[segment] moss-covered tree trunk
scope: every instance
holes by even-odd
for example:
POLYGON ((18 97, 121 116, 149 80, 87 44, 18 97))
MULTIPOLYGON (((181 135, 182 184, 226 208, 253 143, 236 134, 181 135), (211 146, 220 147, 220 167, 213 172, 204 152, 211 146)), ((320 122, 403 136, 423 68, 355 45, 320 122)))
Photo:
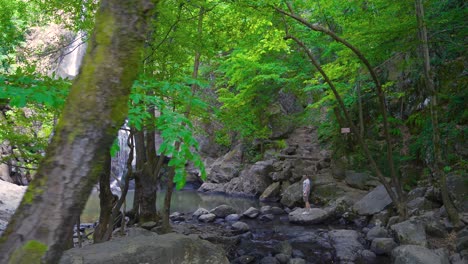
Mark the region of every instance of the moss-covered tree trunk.
POLYGON ((40 166, 37 175, 31 183, 20 206, 11 220, 0 242, 0 263, 58 263, 67 241, 71 238, 74 224, 80 214, 93 187, 102 171, 112 143, 127 114, 127 104, 131 86, 138 73, 137 69, 140 63, 146 34, 147 23, 153 4, 151 0, 102 0, 96 16, 96 23, 80 73, 72 86, 65 108, 58 124, 56 134, 47 150, 47 154, 40 166))

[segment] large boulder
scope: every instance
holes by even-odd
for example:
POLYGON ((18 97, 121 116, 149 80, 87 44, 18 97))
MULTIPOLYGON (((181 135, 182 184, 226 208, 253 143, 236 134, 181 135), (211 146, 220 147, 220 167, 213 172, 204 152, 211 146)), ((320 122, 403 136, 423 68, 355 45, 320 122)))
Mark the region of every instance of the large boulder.
POLYGON ((217 215, 215 216, 220 218, 224 218, 227 216, 231 214, 235 214, 236 212, 234 208, 228 205, 220 205, 210 211, 210 213, 217 215))
POLYGON ((59 263, 62 264, 87 264, 102 263, 125 264, 158 263, 200 264, 209 263, 215 264, 222 263, 230 263, 221 248, 207 241, 201 239, 194 235, 187 236, 179 234, 171 233, 163 235, 140 236, 128 237, 97 244, 90 245, 82 248, 75 248, 64 252, 64 254, 59 263))
POLYGON ((400 244, 410 244, 414 245, 427 246, 427 240, 425 231, 424 227, 421 223, 408 220, 400 223, 395 224, 390 227, 393 232, 395 232, 396 237, 400 244))
POLYGON ((258 196, 262 194, 265 190, 272 182, 271 178, 267 175, 273 170, 273 159, 268 161, 260 161, 250 166, 248 166, 243 170, 241 171, 240 176, 232 179, 232 180, 225 184, 225 192, 228 194, 237 195, 258 196))
POLYGON ((302 182, 298 182, 289 186, 282 194, 281 204, 282 204, 288 207, 293 207, 302 203, 302 191, 303 185, 302 187, 302 182))
POLYGON ((275 202, 279 200, 280 199, 279 196, 281 188, 280 183, 281 182, 275 182, 266 188, 266 189, 262 194, 260 197, 260 201, 270 201, 275 202))
POLYGON ((224 192, 224 185, 222 184, 206 182, 200 186, 198 190, 199 192, 210 193, 215 193, 224 192))
POLYGON ((322 222, 326 220, 330 215, 327 211, 317 208, 299 208, 301 209, 297 209, 289 214, 289 220, 291 223, 302 224, 317 224, 322 222))
POLYGON ((455 204, 460 211, 464 212, 468 212, 468 177, 465 172, 465 174, 459 174, 451 173, 447 175, 447 186, 449 193, 455 204))
POLYGON ((385 188, 383 185, 379 185, 370 192, 360 200, 354 204, 353 209, 356 212, 360 215, 372 215, 379 212, 383 210, 392 203, 392 201, 385 188))
POLYGON ((335 250, 337 259, 342 263, 353 262, 359 258, 360 256, 359 252, 364 250, 364 246, 358 241, 359 237, 359 233, 354 230, 333 230, 329 232, 330 238, 333 243, 335 250))
POLYGON ((214 161, 211 165, 206 168, 207 175, 208 177, 208 181, 212 183, 225 183, 238 176, 241 169, 242 154, 240 145, 229 152, 223 156, 214 161))
POLYGON ((444 258, 425 247, 414 245, 403 245, 393 249, 392 254, 393 264, 441 264, 448 263, 448 260, 442 259, 444 258))

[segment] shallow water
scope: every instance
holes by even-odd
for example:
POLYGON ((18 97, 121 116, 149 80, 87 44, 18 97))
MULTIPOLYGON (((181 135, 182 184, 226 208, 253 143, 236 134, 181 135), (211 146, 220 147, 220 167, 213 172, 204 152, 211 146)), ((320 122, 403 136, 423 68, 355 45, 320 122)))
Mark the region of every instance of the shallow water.
MULTIPOLYGON (((212 209, 222 204, 226 204, 231 206, 236 209, 236 211, 240 213, 245 211, 250 207, 258 207, 264 205, 256 199, 243 197, 231 197, 220 194, 206 194, 200 193, 194 190, 182 190, 178 191, 174 191, 171 201, 171 212, 179 212, 184 213, 193 212, 199 208, 212 209)), ((81 222, 86 223, 91 223, 97 221, 99 216, 99 192, 93 192, 90 196, 81 217, 81 222)), ((126 199, 126 209, 129 210, 132 208, 134 196, 134 190, 129 190, 126 199)), ((157 205, 158 210, 162 208, 164 201, 165 191, 160 191, 157 195, 157 205)))

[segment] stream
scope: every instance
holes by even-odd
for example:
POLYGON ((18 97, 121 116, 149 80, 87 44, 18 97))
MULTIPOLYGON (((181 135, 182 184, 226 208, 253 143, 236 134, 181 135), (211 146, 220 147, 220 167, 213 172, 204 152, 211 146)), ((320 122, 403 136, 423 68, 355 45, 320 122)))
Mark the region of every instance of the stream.
MULTIPOLYGON (((350 225, 341 225, 335 222, 319 225, 313 225, 303 226, 289 223, 287 214, 278 215, 271 221, 261 221, 257 219, 247 219, 243 218, 240 220, 250 225, 250 231, 248 236, 242 236, 239 243, 233 251, 229 254, 231 261, 236 258, 247 255, 255 256, 257 260, 264 256, 272 256, 278 245, 286 241, 292 246, 293 251, 292 255, 298 257, 305 259, 308 263, 338 263, 335 256, 334 244, 330 241, 329 232, 336 229, 353 229, 359 231, 357 227, 350 225)), ((191 219, 191 214, 199 208, 204 208, 210 210, 220 205, 225 204, 231 206, 240 214, 251 207, 259 208, 264 205, 270 205, 274 206, 277 204, 265 203, 261 203, 257 199, 242 197, 233 197, 220 194, 204 194, 192 189, 184 189, 186 190, 174 191, 172 199, 171 212, 178 212, 184 214, 187 220, 181 224, 185 224, 194 225, 202 228, 211 226, 221 230, 226 230, 230 228, 231 223, 223 220, 208 224, 199 222, 195 219, 191 219)), ((99 218, 99 199, 98 192, 93 192, 88 201, 81 217, 82 223, 94 223, 99 218)), ((134 190, 130 190, 127 195, 127 211, 133 203, 134 190)), ((157 208, 162 208, 165 192, 158 192, 157 203, 157 208)), ((389 264, 391 260, 387 257, 378 256, 375 263, 389 264)), ((174 225, 178 225, 182 223, 175 222, 174 225)), ((355 263, 367 263, 359 261, 355 263)))

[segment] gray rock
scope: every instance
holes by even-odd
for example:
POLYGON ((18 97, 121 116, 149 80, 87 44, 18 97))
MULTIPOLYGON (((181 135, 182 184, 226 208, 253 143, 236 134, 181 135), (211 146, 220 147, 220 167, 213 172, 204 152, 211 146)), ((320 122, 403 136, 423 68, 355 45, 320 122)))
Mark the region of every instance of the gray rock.
POLYGON ((255 257, 253 256, 248 255, 244 255, 242 256, 241 256, 235 259, 232 263, 235 264, 246 264, 253 263, 255 261, 255 257))
POLYGON ((430 221, 432 222, 428 222, 425 226, 425 230, 428 235, 436 237, 443 238, 447 237, 448 233, 443 224, 439 221, 430 221))
POLYGON ((459 237, 456 242, 456 247, 459 252, 463 251, 464 250, 468 249, 468 236, 462 236, 464 237, 459 237))
POLYGON ((443 264, 450 264, 450 257, 448 249, 444 248, 440 248, 433 250, 435 254, 436 254, 440 257, 443 264))
POLYGON ((224 192, 224 185, 220 183, 218 183, 204 182, 197 191, 199 192, 206 193, 215 193, 224 192))
POLYGON ((170 214, 169 218, 171 219, 169 220, 176 221, 183 221, 185 220, 185 216, 181 213, 179 212, 175 212, 171 214, 170 214))
POLYGON ((274 257, 268 256, 266 257, 265 257, 261 259, 260 264, 279 264, 279 261, 274 257))
POLYGON ((281 264, 287 264, 289 262, 290 258, 291 257, 284 254, 280 253, 281 254, 276 254, 275 257, 278 261, 281 264))
POLYGON ((399 221, 399 216, 393 216, 389 218, 387 225, 387 227, 389 227, 393 225, 398 223, 400 220, 399 221))
POLYGON ((260 201, 270 201, 275 202, 279 200, 280 198, 279 196, 281 188, 280 183, 281 182, 273 182, 272 184, 267 187, 260 197, 260 201))
POLYGON ((207 176, 209 183, 225 183, 238 176, 241 168, 242 153, 240 145, 238 145, 232 150, 223 156, 214 161, 211 165, 206 168, 207 176))
POLYGON ((329 232, 330 238, 333 243, 335 250, 337 259, 342 262, 352 262, 356 261, 359 257, 359 253, 364 249, 363 245, 358 241, 359 235, 357 231, 353 230, 333 230, 329 232))
POLYGON ((215 216, 217 217, 224 218, 228 215, 233 214, 237 213, 236 212, 234 208, 228 205, 221 205, 211 210, 210 209, 210 213, 217 215, 215 216))
POLYGON ((388 210, 384 210, 376 214, 374 214, 369 222, 369 224, 375 225, 378 226, 386 226, 389 220, 390 216, 390 214, 388 210))
POLYGON ((445 264, 441 257, 436 254, 432 251, 424 247, 416 245, 403 245, 395 248, 391 253, 393 261, 393 264, 445 264))
POLYGON ((388 236, 388 232, 385 228, 378 226, 376 226, 369 230, 366 235, 367 240, 372 240, 376 238, 384 238, 388 236))
POLYGON ((418 197, 408 202, 407 205, 408 209, 411 210, 417 209, 420 210, 430 210, 437 206, 438 205, 435 205, 424 197, 418 197))
POLYGON ((398 241, 402 244, 410 244, 415 245, 426 246, 427 244, 426 234, 423 225, 419 223, 414 223, 409 220, 390 226, 391 230, 395 232, 398 241))
POLYGON ((239 232, 244 233, 249 231, 250 229, 249 225, 243 222, 239 221, 232 224, 233 229, 239 232))
POLYGON ((395 241, 391 238, 374 238, 376 239, 372 240, 371 247, 371 251, 372 251, 378 255, 390 255, 392 251, 397 245, 395 241))
POLYGON ((365 173, 360 173, 353 171, 349 170, 345 172, 345 182, 350 186, 354 188, 360 189, 364 190, 367 189, 367 182, 371 180, 372 178, 369 174, 365 173))
POLYGON ((198 217, 198 219, 199 221, 207 223, 208 222, 212 222, 216 219, 216 215, 211 213, 207 213, 209 214, 204 214, 198 217))
POLYGON ((377 257, 375 253, 369 250, 362 250, 360 254, 360 257, 361 263, 372 264, 372 263, 376 263, 376 259, 377 257))
POLYGON ((303 203, 302 199, 302 182, 296 182, 288 187, 282 194, 281 204, 291 208, 302 203, 303 203))
POLYGON ((153 221, 149 221, 141 224, 141 228, 143 228, 147 230, 151 230, 153 228, 157 226, 157 223, 153 221))
POLYGON ((424 197, 425 193, 426 193, 427 189, 426 187, 418 187, 413 189, 408 193, 407 197, 408 201, 414 200, 416 198, 420 197, 424 197))
POLYGON ((207 241, 200 239, 194 235, 188 236, 172 233, 164 235, 125 237, 102 243, 90 245, 82 248, 76 248, 65 251, 59 263, 62 264, 87 264, 102 263, 125 264, 154 263, 171 263, 198 264, 207 263, 216 264, 229 263, 224 253, 223 249, 207 241))
POLYGON ((353 209, 356 212, 361 215, 371 215, 379 212, 383 210, 393 202, 385 189, 383 185, 379 185, 360 200, 354 204, 353 209))
POLYGON ((289 260, 288 264, 306 264, 306 261, 304 259, 300 258, 293 258, 289 260))
POLYGON ((224 190, 227 194, 236 195, 258 196, 262 194, 265 190, 272 182, 271 178, 268 175, 273 168, 272 164, 273 160, 267 161, 260 161, 252 165, 248 165, 240 172, 239 177, 234 178, 224 185, 224 190))
POLYGON ((307 209, 305 208, 301 208, 289 213, 288 217, 291 223, 302 224, 317 224, 322 222, 326 220, 329 216, 329 214, 324 210, 317 208, 311 208, 307 209))
POLYGON ((468 177, 465 171, 459 174, 455 173, 451 173, 447 175, 447 187, 450 195, 459 211, 464 212, 468 212, 468 181, 466 180, 468 177))
POLYGON ((227 216, 226 216, 225 220, 228 221, 232 222, 237 221, 240 219, 240 215, 236 214, 231 214, 227 216))
POLYGON ((249 218, 256 218, 260 213, 260 212, 257 208, 251 207, 250 208, 246 210, 243 214, 243 216, 245 216, 249 218))
POLYGON ((292 248, 291 244, 287 241, 282 241, 274 246, 273 251, 274 254, 283 254, 289 257, 292 255, 293 248, 292 248))
POLYGON ((264 222, 271 221, 274 219, 274 215, 272 214, 264 214, 263 216, 262 214, 259 218, 259 220, 264 222))
POLYGON ((193 214, 192 216, 193 218, 197 218, 202 215, 205 214, 209 214, 209 211, 206 209, 202 208, 198 208, 193 214))
POLYGON ((274 207, 271 208, 271 213, 275 215, 278 215, 285 214, 285 212, 282 208, 274 206, 274 207))
POLYGON ((272 206, 266 205, 264 207, 263 205, 260 209, 260 213, 263 214, 271 214, 272 212, 272 206))

